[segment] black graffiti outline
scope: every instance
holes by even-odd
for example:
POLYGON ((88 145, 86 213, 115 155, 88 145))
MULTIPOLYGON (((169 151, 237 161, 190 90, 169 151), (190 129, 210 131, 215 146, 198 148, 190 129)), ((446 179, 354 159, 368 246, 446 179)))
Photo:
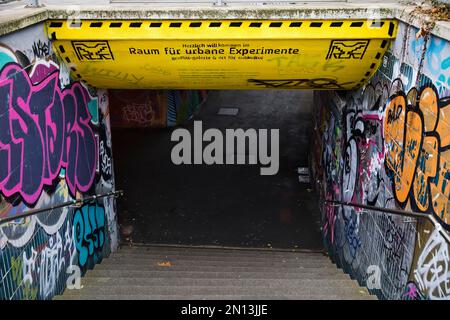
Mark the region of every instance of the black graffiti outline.
POLYGON ((336 79, 330 78, 315 78, 311 79, 247 79, 248 83, 254 84, 258 86, 262 86, 268 88, 303 88, 326 89, 343 89, 347 85, 354 83, 352 82, 338 83, 336 79), (322 81, 324 83, 319 83, 322 81))
POLYGON ((91 40, 86 40, 82 41, 72 41, 72 45, 79 61, 94 61, 111 60, 115 60, 114 56, 108 41, 104 40, 99 41, 91 40), (100 45, 100 49, 95 52, 95 55, 99 58, 92 58, 93 52, 88 50, 98 49, 100 45), (107 49, 107 52, 101 54, 101 51, 107 49), (90 46, 87 44, 95 44, 95 46, 90 46), (84 54, 81 50, 85 51, 84 54))
POLYGON ((363 39, 343 39, 341 40, 332 40, 327 54, 326 56, 326 60, 332 59, 343 60, 350 60, 348 59, 360 60, 363 58, 371 40, 363 39), (360 58, 355 57, 354 51, 362 48, 363 49, 362 53, 357 53, 360 54, 360 58), (349 57, 344 58, 336 56, 335 49, 342 51, 338 54, 342 55, 344 54, 349 57), (345 42, 356 42, 350 46, 345 44, 345 42), (356 46, 360 46, 349 51, 348 50, 356 46))

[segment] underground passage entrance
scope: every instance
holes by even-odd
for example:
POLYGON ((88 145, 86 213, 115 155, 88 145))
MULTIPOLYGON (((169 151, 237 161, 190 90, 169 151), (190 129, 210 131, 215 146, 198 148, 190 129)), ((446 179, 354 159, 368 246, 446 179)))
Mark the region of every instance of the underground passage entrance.
MULTIPOLYGON (((273 89, 352 90, 360 88, 374 76, 390 43, 397 33, 397 21, 390 19, 361 19, 191 20, 145 20, 89 20, 75 21, 51 20, 46 22, 46 31, 56 53, 74 78, 90 86, 108 89, 110 96, 116 187, 125 191, 125 196, 117 202, 123 237, 137 243, 321 249, 320 214, 311 183, 301 173, 308 172, 309 141, 312 136, 312 92, 278 91, 273 89), (279 168, 272 175, 260 175, 264 171, 271 170, 249 162, 252 155, 252 142, 249 150, 222 150, 224 158, 246 156, 247 164, 201 164, 207 143, 197 142, 195 121, 204 130, 219 129, 222 138, 228 129, 263 130, 279 129, 279 168), (227 91, 210 91, 207 99, 191 120, 180 124, 179 115, 167 113, 167 123, 159 109, 149 116, 163 129, 122 128, 116 112, 145 92, 138 89, 231 90, 227 91), (192 164, 178 164, 171 155, 178 144, 170 139, 181 124, 192 139, 188 159, 192 164), (268 88, 270 91, 242 91, 268 88), (166 124, 174 129, 165 129, 166 124)), ((139 102, 125 112, 127 117, 141 117, 139 102)), ((167 98, 154 97, 152 104, 157 106, 165 99, 174 99, 169 91, 167 98)), ((256 163, 261 158, 259 140, 256 163)), ((222 147, 228 145, 228 139, 224 139, 222 147)))
MULTIPOLYGON (((260 89, 357 90, 371 79, 382 62, 382 57, 397 34, 397 21, 390 19, 287 19, 147 20, 93 20, 76 21, 52 20, 46 21, 46 31, 56 53, 74 78, 90 86, 109 89, 110 94, 116 180, 116 187, 125 191, 125 196, 117 202, 123 237, 137 243, 321 249, 320 217, 317 200, 310 184, 301 172, 308 172, 309 141, 312 135, 312 92, 278 91, 241 91, 260 89), (279 167, 274 175, 260 175, 266 169, 254 164, 202 165, 202 154, 207 144, 197 143, 194 121, 201 121, 202 130, 217 129, 223 134, 232 129, 270 130, 279 128, 279 167), (237 91, 211 91, 203 106, 189 122, 181 124, 177 114, 166 113, 169 121, 165 124, 161 113, 150 114, 162 128, 167 124, 175 129, 151 129, 122 128, 114 124, 116 111, 144 92, 138 89, 230 90, 241 89, 237 91), (177 164, 171 155, 177 143, 171 140, 173 130, 179 130, 180 124, 187 129, 192 141, 189 161, 197 164, 177 164), (134 90, 126 98, 113 91, 117 90, 134 90)), ((248 162, 252 154, 250 150, 224 150, 224 157, 239 157, 248 151, 248 162)), ((140 103, 131 107, 126 116, 135 117, 140 103)), ((151 104, 156 105, 165 100, 156 97, 151 104)))
MULTIPOLYGON (((382 61, 383 56, 397 32, 397 21, 390 19, 297 19, 155 20, 94 20, 77 21, 49 20, 44 26, 55 51, 73 78, 89 86, 108 89, 110 96, 116 187, 125 191, 125 196, 117 202, 123 237, 137 243, 321 249, 320 217, 317 200, 308 179, 309 142, 312 135, 312 92, 278 91, 273 89, 352 90, 360 88, 372 78, 382 61), (203 105, 189 122, 181 123, 179 114, 167 112, 167 123, 163 118, 164 111, 160 110, 151 115, 138 103, 133 105, 132 101, 148 89, 225 90, 230 91, 211 91, 203 105), (201 130, 219 129, 223 158, 244 156, 244 164, 205 164, 204 154, 207 143, 198 142, 196 130, 200 126, 201 130), (261 147, 268 148, 268 143, 261 145, 261 129, 271 137, 273 128, 279 130, 279 142, 275 172, 263 175, 274 168, 261 168, 261 147), (253 130, 258 134, 258 142, 250 143, 247 150, 227 150, 226 130, 253 130), (172 154, 178 143, 170 138, 179 136, 180 124, 191 139, 187 163, 179 164, 172 154), (125 117, 149 117, 162 129, 122 128, 117 110, 123 110, 125 117), (250 164, 253 154, 259 164, 250 164), (269 91, 242 91, 268 88, 269 91), (121 109, 129 104, 130 110, 121 109), (257 144, 258 150, 251 150, 257 144)), ((157 105, 173 98, 170 92, 165 98, 155 96, 151 104, 157 105)))
POLYGON ((375 299, 448 299, 450 166, 449 91, 450 86, 448 5, 384 2, 378 6, 362 2, 336 3, 261 3, 208 6, 134 4, 82 5, 74 15, 60 4, 24 9, 21 2, 2 6, 0 53, 1 80, 0 155, 0 299, 375 299))
MULTIPOLYGON (((125 190, 125 195, 117 201, 123 240, 129 239, 134 243, 157 244, 221 246, 269 248, 321 249, 320 216, 317 199, 307 175, 312 129, 312 92, 289 90, 247 91, 226 90, 222 91, 210 91, 202 105, 191 119, 174 128, 124 128, 120 113, 112 113, 112 134, 114 142, 114 163, 117 188, 125 190), (192 137, 192 157, 194 159, 195 127, 201 121, 203 133, 210 128, 219 129, 223 134, 225 147, 226 129, 279 129, 279 164, 277 174, 261 175, 262 164, 249 164, 251 151, 247 140, 245 164, 184 164, 176 165, 171 158, 172 151, 179 142, 171 140, 171 134, 180 127, 188 130, 192 137)), ((126 90, 116 94, 112 91, 110 99, 122 96, 122 103, 126 105, 126 90)), ((145 93, 135 90, 130 97, 145 93)), ((202 149, 210 143, 203 142, 202 149)), ((224 150, 224 158, 228 151, 224 150)))

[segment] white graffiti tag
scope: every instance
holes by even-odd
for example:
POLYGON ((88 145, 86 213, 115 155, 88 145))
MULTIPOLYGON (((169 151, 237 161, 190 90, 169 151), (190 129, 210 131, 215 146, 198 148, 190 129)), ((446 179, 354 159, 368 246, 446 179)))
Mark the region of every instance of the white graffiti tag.
POLYGON ((418 260, 418 266, 415 272, 415 278, 421 290, 428 290, 428 296, 432 299, 450 299, 450 285, 449 281, 450 277, 449 262, 449 253, 448 246, 444 238, 440 235, 438 230, 435 229, 428 240, 418 260))

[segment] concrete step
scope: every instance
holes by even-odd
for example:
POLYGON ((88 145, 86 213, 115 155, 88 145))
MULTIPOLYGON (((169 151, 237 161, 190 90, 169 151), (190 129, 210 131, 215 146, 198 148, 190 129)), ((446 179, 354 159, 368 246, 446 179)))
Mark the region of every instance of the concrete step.
POLYGON ((274 257, 328 257, 324 252, 310 252, 290 250, 262 249, 231 249, 207 248, 191 247, 193 248, 185 247, 170 247, 148 246, 143 247, 139 246, 127 247, 129 246, 123 246, 114 254, 116 254, 159 255, 176 254, 181 256, 185 255, 190 256, 224 256, 241 257, 245 256, 249 257, 262 258, 269 256, 274 257))
POLYGON ((165 286, 169 287, 174 286, 189 286, 222 287, 226 286, 241 287, 260 287, 275 288, 280 287, 284 288, 297 287, 322 287, 333 286, 355 288, 359 288, 355 282, 348 279, 274 279, 270 278, 264 279, 216 279, 206 278, 202 279, 178 277, 176 278, 140 278, 97 277, 93 278, 86 278, 82 283, 86 288, 94 286, 158 286, 156 287, 165 286))
POLYGON ((83 279, 99 277, 120 278, 134 278, 138 279, 149 278, 160 278, 164 279, 179 278, 202 279, 288 279, 346 279, 350 280, 350 277, 346 274, 336 269, 332 270, 327 269, 325 270, 300 269, 293 271, 288 270, 285 272, 267 272, 255 270, 253 271, 233 272, 223 271, 175 271, 169 269, 158 271, 153 270, 151 271, 122 270, 100 270, 96 269, 89 271, 83 279))
POLYGON ((120 252, 111 256, 112 259, 157 259, 161 260, 168 259, 168 260, 173 259, 185 261, 225 261, 237 262, 242 261, 267 262, 268 258, 277 261, 295 262, 302 261, 330 261, 328 257, 320 255, 314 256, 301 255, 297 254, 289 255, 278 255, 270 256, 264 255, 244 256, 234 256, 233 254, 221 255, 215 254, 205 255, 190 255, 185 253, 181 254, 173 253, 164 253, 166 254, 159 253, 133 254, 120 252))
POLYGON ((376 297, 372 295, 357 295, 353 294, 345 295, 283 295, 278 296, 268 295, 209 295, 136 295, 113 295, 107 294, 103 295, 91 294, 87 295, 68 295, 55 297, 54 300, 376 300, 376 297))
POLYGON ((87 286, 79 290, 66 290, 65 295, 106 295, 158 295, 162 296, 181 295, 185 296, 196 295, 242 295, 265 296, 272 296, 309 295, 319 295, 323 296, 330 295, 369 295, 366 289, 357 289, 353 287, 328 286, 322 287, 269 287, 265 286, 261 287, 229 286, 214 287, 206 286, 158 286, 116 286, 96 285, 91 287, 87 286))
POLYGON ((147 271, 165 269, 169 269, 175 271, 191 271, 191 270, 207 272, 215 271, 236 272, 248 271, 269 272, 275 272, 274 268, 276 267, 278 272, 285 272, 288 270, 291 272, 302 269, 308 269, 315 270, 320 269, 329 270, 333 270, 336 268, 332 265, 317 265, 313 264, 308 265, 286 266, 273 264, 268 266, 260 265, 247 265, 237 266, 216 264, 206 265, 191 264, 183 265, 173 265, 169 267, 159 266, 155 264, 129 264, 125 262, 123 264, 115 263, 102 263, 94 267, 97 270, 126 270, 147 271))
POLYGON ((290 260, 292 261, 277 259, 266 259, 258 261, 251 260, 227 259, 214 259, 210 260, 206 259, 198 260, 185 258, 181 259, 176 257, 159 259, 161 258, 154 259, 152 258, 130 258, 112 257, 102 261, 101 265, 124 265, 132 267, 135 266, 158 266, 159 264, 168 263, 173 267, 180 266, 184 267, 189 266, 195 267, 199 266, 206 267, 212 266, 231 267, 246 267, 250 268, 255 267, 270 267, 283 268, 310 267, 321 268, 334 267, 330 261, 325 259, 321 260, 290 260))

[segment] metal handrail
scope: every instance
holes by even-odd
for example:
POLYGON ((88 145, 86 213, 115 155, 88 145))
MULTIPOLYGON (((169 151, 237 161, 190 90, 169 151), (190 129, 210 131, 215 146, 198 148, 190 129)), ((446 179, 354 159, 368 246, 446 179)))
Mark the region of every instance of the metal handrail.
POLYGON ((397 215, 418 218, 425 218, 429 220, 433 225, 436 230, 442 235, 446 242, 450 244, 450 237, 446 230, 443 229, 442 226, 436 219, 433 215, 429 214, 422 214, 415 212, 403 210, 395 209, 391 209, 374 206, 355 203, 351 202, 347 202, 335 200, 324 200, 324 204, 333 204, 337 205, 350 206, 370 210, 383 212, 392 214, 397 215))
POLYGON ((94 201, 101 198, 115 196, 113 197, 118 197, 123 195, 123 190, 114 191, 110 192, 100 195, 89 196, 81 199, 77 199, 70 201, 64 202, 54 206, 44 208, 34 209, 25 212, 20 214, 9 217, 4 218, 0 218, 0 225, 22 218, 27 217, 48 211, 69 206, 78 206, 88 202, 94 201))

